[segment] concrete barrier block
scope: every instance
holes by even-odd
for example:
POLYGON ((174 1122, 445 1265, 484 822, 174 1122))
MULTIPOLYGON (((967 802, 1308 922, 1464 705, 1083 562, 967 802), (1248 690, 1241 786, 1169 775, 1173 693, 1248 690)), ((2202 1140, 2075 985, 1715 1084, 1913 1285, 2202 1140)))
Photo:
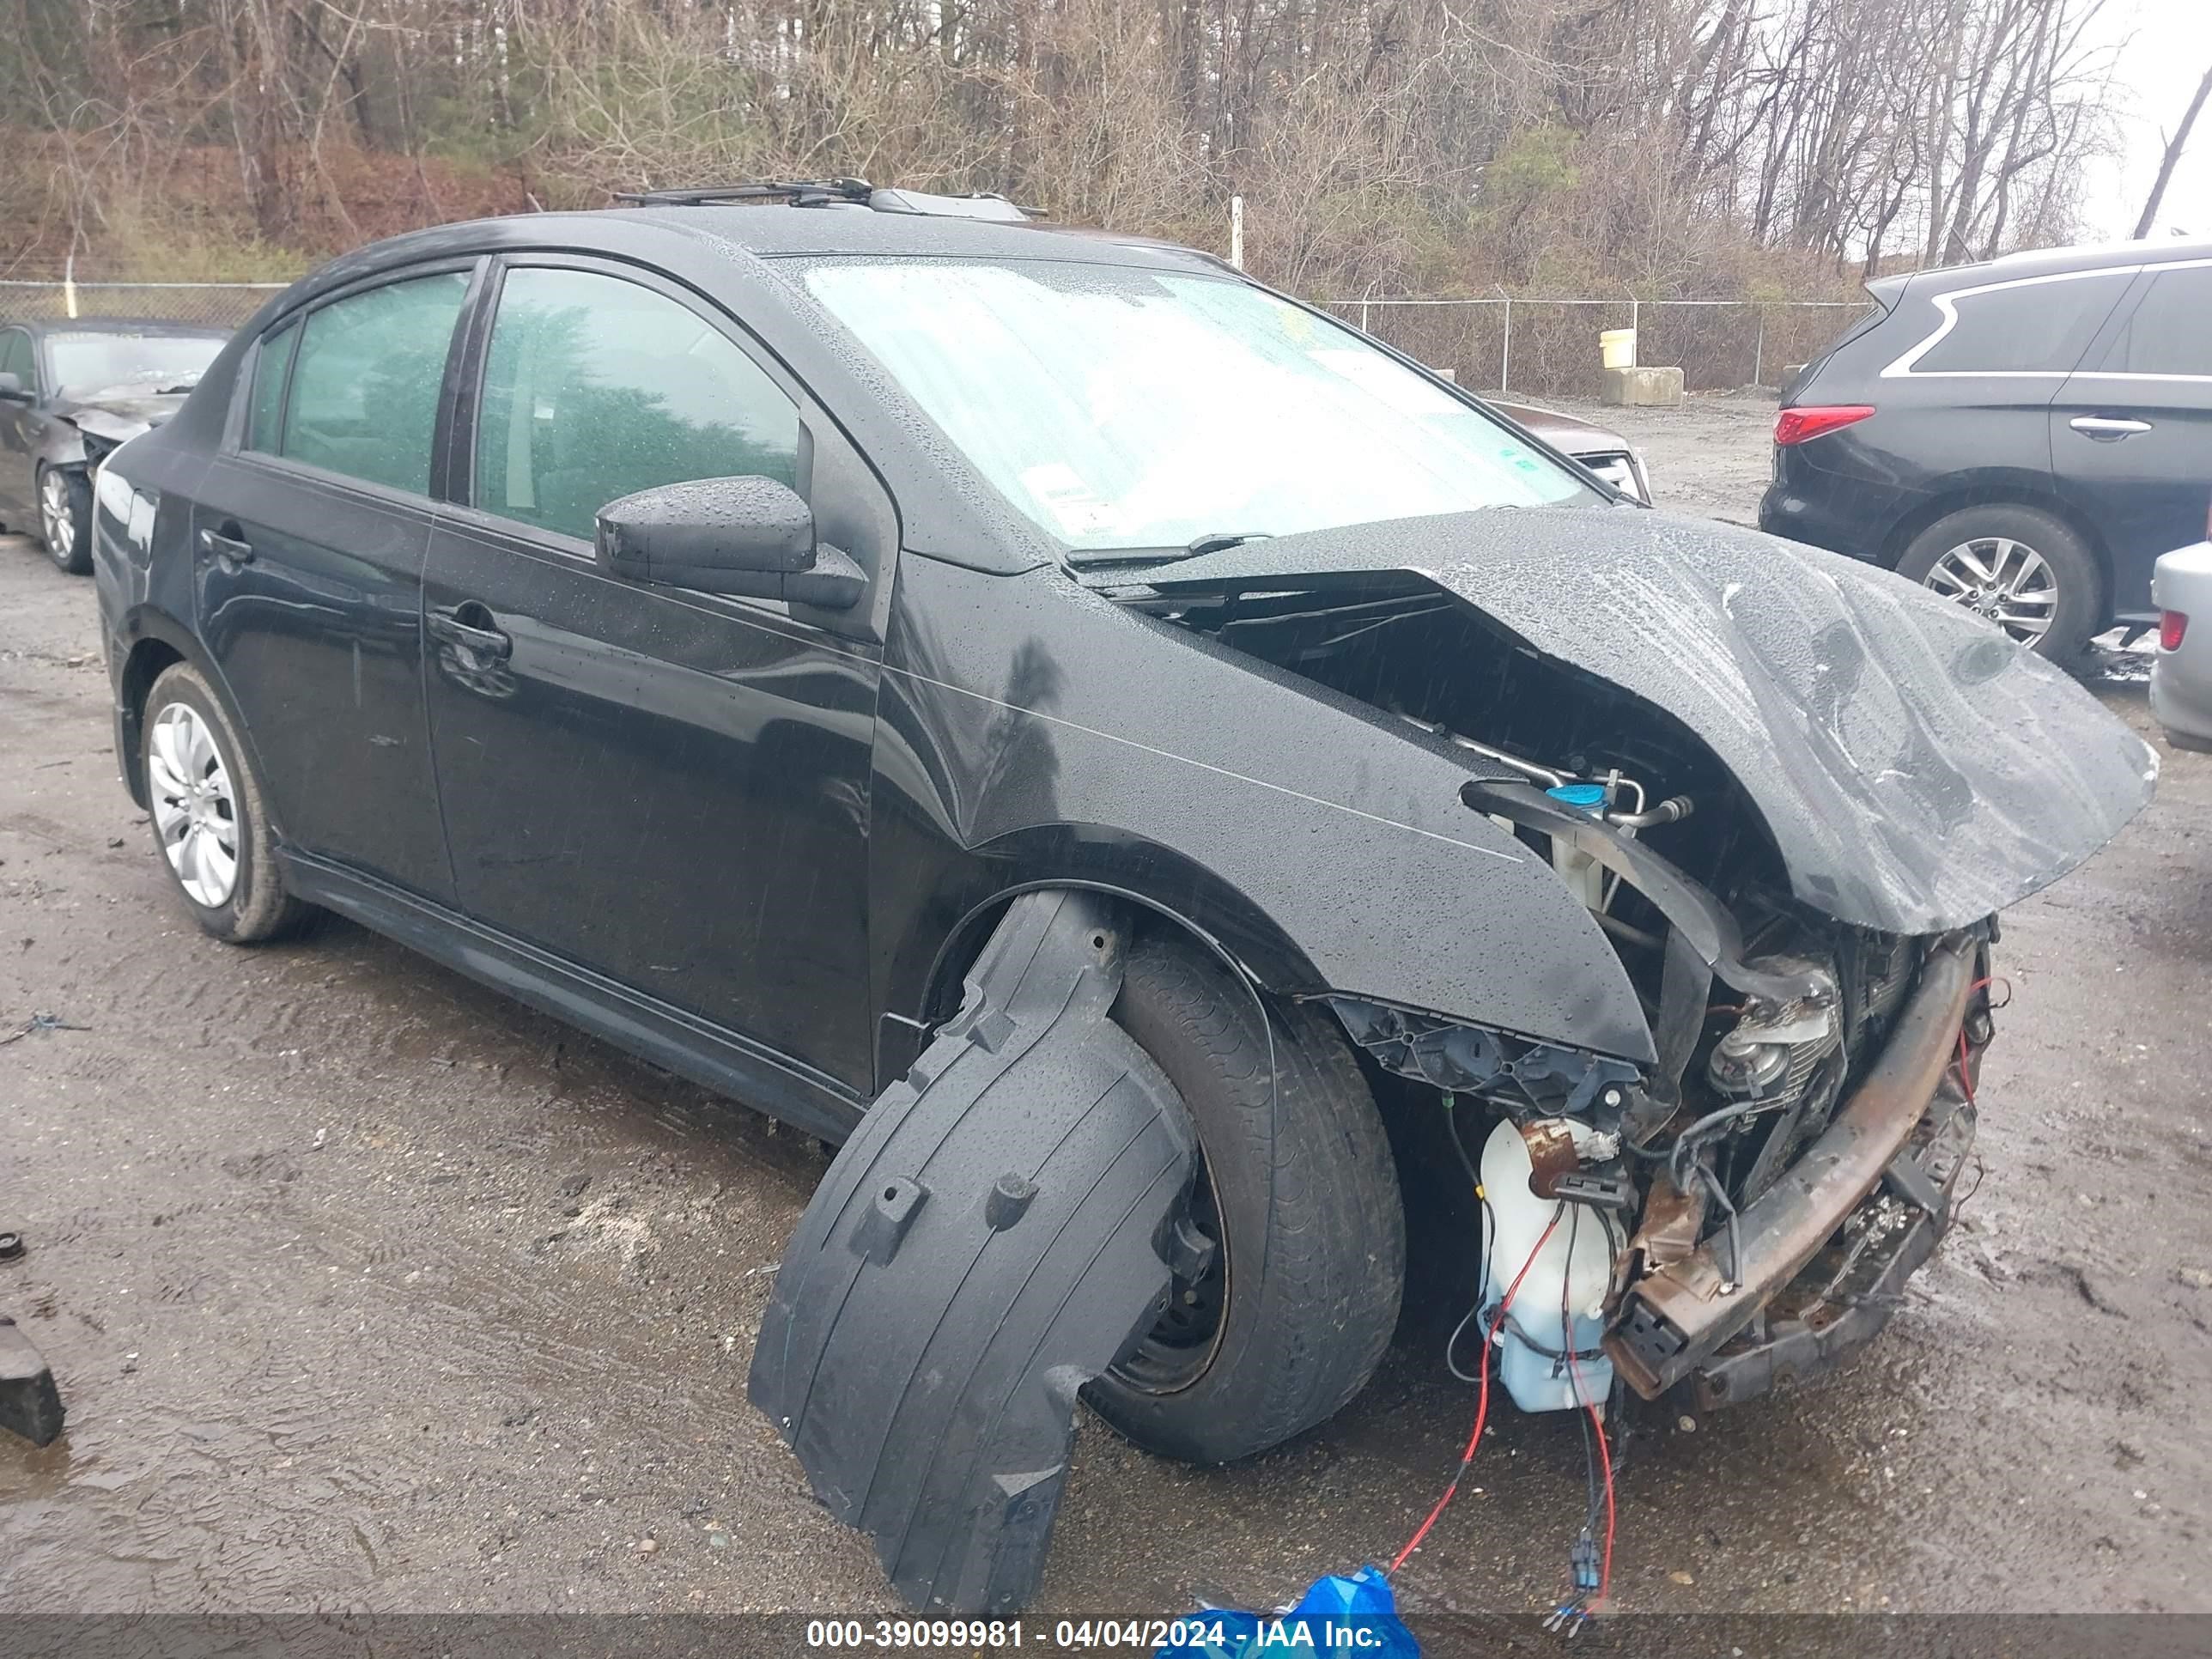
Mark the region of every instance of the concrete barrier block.
POLYGON ((1664 407, 1679 405, 1683 400, 1684 377, 1682 369, 1677 367, 1655 368, 1604 368, 1603 372, 1603 397, 1606 403, 1619 406, 1664 407))
POLYGON ((64 1423, 64 1411, 48 1364, 12 1318, 0 1317, 0 1427, 29 1440, 33 1445, 45 1446, 58 1437, 64 1423))

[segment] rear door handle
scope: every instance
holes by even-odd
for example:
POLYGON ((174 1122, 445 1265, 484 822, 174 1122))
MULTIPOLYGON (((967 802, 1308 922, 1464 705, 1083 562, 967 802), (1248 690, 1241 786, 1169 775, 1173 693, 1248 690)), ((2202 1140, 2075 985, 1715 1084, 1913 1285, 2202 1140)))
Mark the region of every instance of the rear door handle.
POLYGON ((427 613, 426 626, 433 637, 491 659, 504 660, 512 656, 513 639, 495 627, 489 608, 473 599, 453 607, 433 608, 427 613))
POLYGON ((2136 434, 2153 430, 2153 423, 2140 419, 2094 416, 2083 416, 2074 418, 2069 423, 2071 429, 2100 442, 2117 442, 2136 434))
POLYGON ((234 567, 252 562, 255 556, 253 547, 240 535, 240 526, 234 523, 225 523, 220 531, 204 529, 199 532, 199 543, 203 550, 228 567, 234 567))

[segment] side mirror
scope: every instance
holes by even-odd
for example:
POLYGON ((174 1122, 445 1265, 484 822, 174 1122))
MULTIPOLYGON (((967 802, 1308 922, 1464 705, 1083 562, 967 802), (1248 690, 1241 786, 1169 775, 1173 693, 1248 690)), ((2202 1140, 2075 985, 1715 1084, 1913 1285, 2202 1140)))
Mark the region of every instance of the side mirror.
POLYGON ((18 375, 12 372, 0 372, 0 399, 21 402, 30 402, 30 394, 25 390, 18 375))
POLYGON ((846 609, 857 603, 866 586, 866 574, 845 553, 817 541, 811 509, 791 488, 771 478, 747 476, 688 481, 649 489, 610 501, 597 512, 596 558, 602 569, 627 580, 682 586, 705 592, 777 599, 826 608, 846 609))

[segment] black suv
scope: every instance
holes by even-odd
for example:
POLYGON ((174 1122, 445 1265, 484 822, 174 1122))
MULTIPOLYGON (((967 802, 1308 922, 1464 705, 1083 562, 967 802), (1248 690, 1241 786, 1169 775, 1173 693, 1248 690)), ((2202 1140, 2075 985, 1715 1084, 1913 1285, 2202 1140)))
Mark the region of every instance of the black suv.
POLYGON ((1493 1338, 1465 1352, 1529 1410, 1601 1406, 1616 1385, 1732 1401, 1830 1364, 1874 1334, 1943 1228, 1972 1135, 1995 913, 2087 858, 2148 797, 2151 752, 2062 673, 1914 586, 1816 550, 1630 504, 1451 386, 1332 319, 1190 251, 915 210, 854 187, 809 206, 676 204, 445 226, 367 247, 301 281, 240 331, 173 420, 119 448, 96 476, 94 556, 122 768, 190 914, 218 938, 270 939, 323 906, 842 1146, 785 1255, 754 1351, 750 1389, 836 1512, 873 1532, 900 1586, 949 1607, 1006 1607, 1026 1591, 1066 1467, 1074 1389, 1139 1443, 1201 1462, 1250 1455, 1326 1418, 1358 1390, 1391 1338, 1406 1261, 1396 1139, 1448 1201, 1493 1338))
POLYGON ((2212 479, 2212 243, 2197 240, 2027 253, 1975 265, 1881 278, 1867 285, 1876 306, 1798 376, 1785 396, 1775 433, 1774 477, 1759 509, 1762 529, 1890 567, 1996 623, 2015 638, 2063 661, 2114 623, 2138 629, 2155 623, 2148 586, 2156 557, 2202 538, 2203 499, 2212 479))

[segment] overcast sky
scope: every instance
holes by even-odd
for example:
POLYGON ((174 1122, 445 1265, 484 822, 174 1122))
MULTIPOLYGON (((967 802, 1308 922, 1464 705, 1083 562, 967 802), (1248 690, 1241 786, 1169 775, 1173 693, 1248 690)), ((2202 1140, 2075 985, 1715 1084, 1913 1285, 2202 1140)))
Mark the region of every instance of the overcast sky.
MULTIPOLYGON (((2124 155, 2091 170, 2084 198, 2088 230, 2106 238, 2129 236, 2155 178, 2165 133, 2177 126, 2197 81, 2212 62, 2212 0, 2109 0, 2101 28, 2119 50, 2113 76, 2113 107, 2120 126, 2124 155)), ((2165 196, 2154 236, 2163 236, 2177 227, 2198 236, 2212 236, 2212 106, 2208 106, 2192 132, 2191 143, 2165 196)))

